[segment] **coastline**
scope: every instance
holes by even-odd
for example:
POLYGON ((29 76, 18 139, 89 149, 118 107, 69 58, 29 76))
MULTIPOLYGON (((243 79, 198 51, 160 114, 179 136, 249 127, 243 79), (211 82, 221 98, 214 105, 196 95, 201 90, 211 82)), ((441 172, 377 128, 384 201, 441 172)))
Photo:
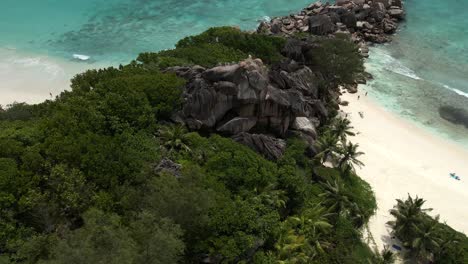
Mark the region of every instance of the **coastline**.
POLYGON ((0 84, 0 90, 2 95, 0 98, 0 105, 6 106, 15 102, 25 102, 31 104, 40 103, 47 99, 54 98, 62 92, 66 90, 70 89, 70 81, 74 76, 87 70, 102 67, 109 64, 104 62, 100 63, 92 63, 82 62, 39 54, 33 54, 22 51, 0 47, 0 80, 3 80, 0 84))
POLYGON ((413 197, 418 196, 426 200, 425 208, 433 208, 431 215, 441 214, 441 222, 445 222, 456 230, 464 233, 468 232, 468 223, 461 219, 468 219, 468 204, 464 203, 468 198, 466 176, 468 172, 466 165, 468 158, 468 151, 450 141, 435 135, 390 112, 379 105, 371 98, 365 95, 365 90, 360 89, 356 94, 344 93, 342 99, 348 101, 349 105, 340 107, 347 115, 358 134, 350 140, 359 144, 360 148, 365 154, 361 159, 366 166, 357 169, 357 174, 371 185, 375 193, 378 206, 377 212, 370 220, 369 227, 378 248, 382 249, 385 244, 391 244, 390 228, 385 223, 393 219, 388 211, 396 204, 396 199, 405 199, 409 193, 413 197), (461 181, 454 180, 449 175, 452 171, 461 176, 461 181), (360 117, 359 112, 363 112, 363 118, 360 117))

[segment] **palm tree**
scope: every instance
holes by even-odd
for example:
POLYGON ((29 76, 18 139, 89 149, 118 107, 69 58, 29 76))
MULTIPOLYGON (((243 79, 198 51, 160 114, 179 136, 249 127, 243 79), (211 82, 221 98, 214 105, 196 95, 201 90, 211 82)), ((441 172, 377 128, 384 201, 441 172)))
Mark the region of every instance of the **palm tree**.
POLYGON ((465 253, 462 247, 457 246, 460 244, 460 240, 455 233, 444 233, 441 237, 439 243, 439 250, 435 252, 434 261, 434 263, 438 263, 448 259, 448 255, 452 255, 455 253, 455 255, 459 255, 463 257, 465 253), (454 251, 455 248, 455 252, 454 251))
POLYGON ((408 198, 405 202, 397 198, 397 204, 390 212, 396 219, 387 223, 392 226, 395 234, 407 247, 412 240, 415 235, 414 225, 421 222, 422 214, 424 212, 430 211, 433 209, 421 209, 426 200, 417 197, 413 199, 408 193, 408 198))
POLYGON ((334 135, 331 132, 327 131, 317 140, 316 145, 320 151, 317 155, 317 157, 321 159, 321 164, 325 163, 328 159, 334 157, 334 154, 336 154, 338 150, 338 138, 334 135))
POLYGON ((333 226, 329 223, 328 217, 331 215, 325 211, 327 210, 319 204, 317 204, 312 207, 304 210, 304 212, 300 216, 292 217, 288 218, 289 222, 294 226, 302 230, 300 233, 305 234, 309 237, 310 233, 328 233, 333 226))
POLYGON ((357 159, 360 156, 364 154, 364 152, 358 151, 359 144, 354 144, 350 142, 349 142, 340 149, 340 153, 342 156, 339 162, 339 168, 342 169, 345 164, 347 169, 353 169, 354 171, 354 165, 356 165, 360 167, 364 166, 364 163, 357 159))
POLYGON ((349 199, 345 191, 344 183, 338 183, 336 179, 333 183, 328 182, 324 183, 321 183, 324 188, 324 192, 318 195, 325 198, 324 204, 328 206, 329 210, 337 214, 342 214, 340 213, 348 212, 348 209, 354 206, 352 202, 349 199))
POLYGON ((288 197, 285 190, 278 190, 274 184, 270 184, 261 190, 260 190, 256 188, 253 190, 258 194, 251 198, 252 200, 253 201, 271 206, 277 209, 282 209, 286 208, 286 204, 288 200, 288 197))
POLYGON ((280 264, 294 264, 307 263, 309 258, 307 254, 308 248, 309 246, 304 235, 296 235, 293 229, 285 229, 279 237, 275 245, 276 253, 277 254, 276 258, 280 264))
POLYGON ((332 226, 328 221, 327 216, 329 215, 323 207, 319 205, 314 205, 316 206, 307 209, 300 216, 290 217, 282 224, 283 233, 280 237, 276 246, 281 260, 286 260, 279 263, 308 263, 318 255, 324 253, 324 248, 326 248, 330 245, 323 239, 323 234, 327 234, 331 231, 332 226))
POLYGON ((170 154, 174 151, 185 151, 189 152, 191 151, 187 144, 187 132, 186 128, 182 125, 173 125, 169 126, 165 126, 159 130, 158 136, 161 139, 162 145, 170 154))
POLYGON ((355 132, 350 131, 355 128, 351 126, 351 122, 348 119, 344 118, 336 118, 333 123, 333 127, 332 131, 334 134, 336 136, 344 142, 346 141, 348 135, 349 136, 355 136, 355 132))
POLYGON ((394 263, 396 259, 395 254, 387 247, 389 246, 385 246, 381 253, 381 264, 390 264, 394 263))
POLYGON ((411 255, 415 257, 415 258, 424 262, 433 258, 433 252, 437 252, 440 247, 440 242, 438 238, 437 239, 435 234, 439 221, 439 216, 436 216, 435 219, 431 219, 427 221, 424 221, 419 224, 412 224, 413 228, 416 232, 417 236, 413 240, 411 244, 411 255))
POLYGON ((387 247, 389 246, 384 246, 384 248, 381 252, 381 253, 376 252, 372 258, 373 259, 368 259, 368 263, 371 264, 390 264, 394 263, 396 259, 395 254, 387 247))

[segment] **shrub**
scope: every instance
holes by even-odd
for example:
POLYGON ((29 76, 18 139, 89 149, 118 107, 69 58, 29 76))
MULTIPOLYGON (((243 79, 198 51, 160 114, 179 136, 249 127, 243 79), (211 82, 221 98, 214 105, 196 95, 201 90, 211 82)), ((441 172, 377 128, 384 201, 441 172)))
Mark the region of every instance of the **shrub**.
POLYGON ((316 69, 322 73, 328 80, 336 82, 336 83, 349 84, 353 83, 357 74, 364 71, 363 60, 362 56, 359 54, 357 45, 347 38, 338 35, 336 38, 322 38, 317 40, 318 47, 311 50, 308 55, 308 60, 312 68, 316 69))
POLYGON ((168 68, 166 67, 181 65, 179 66, 195 64, 206 67, 213 67, 220 63, 226 63, 237 62, 248 57, 248 55, 240 51, 218 43, 200 43, 195 45, 184 47, 179 47, 175 49, 163 51, 156 53, 146 53, 140 54, 137 60, 147 64, 155 64, 160 68, 168 68))
POLYGON ((245 32, 233 27, 218 27, 214 28, 211 28, 199 35, 186 37, 178 42, 176 46, 178 48, 198 46, 204 43, 219 43, 228 47, 239 50, 250 55, 257 57, 268 63, 278 62, 282 57, 281 53, 280 53, 286 42, 285 38, 274 36, 270 36, 259 34, 245 32))

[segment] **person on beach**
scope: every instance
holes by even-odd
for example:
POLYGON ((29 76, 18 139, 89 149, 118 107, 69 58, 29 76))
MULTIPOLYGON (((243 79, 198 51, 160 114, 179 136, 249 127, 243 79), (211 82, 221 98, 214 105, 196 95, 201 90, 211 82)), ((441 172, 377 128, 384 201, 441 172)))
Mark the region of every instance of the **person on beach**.
POLYGON ((360 99, 360 95, 358 95, 358 101, 360 99))
POLYGON ((367 96, 368 92, 367 93, 366 91, 365 96, 367 96))

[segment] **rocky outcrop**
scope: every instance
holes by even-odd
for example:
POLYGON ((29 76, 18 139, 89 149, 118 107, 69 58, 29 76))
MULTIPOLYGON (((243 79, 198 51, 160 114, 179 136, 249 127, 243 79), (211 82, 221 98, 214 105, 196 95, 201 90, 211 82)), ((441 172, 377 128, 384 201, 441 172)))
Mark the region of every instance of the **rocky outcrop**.
POLYGON ((237 142, 243 144, 256 151, 264 156, 268 159, 272 160, 276 160, 282 157, 286 148, 286 144, 285 140, 262 134, 239 133, 232 138, 237 142))
POLYGON ((292 128, 298 131, 300 131, 311 136, 311 137, 315 139, 317 138, 317 134, 316 129, 314 125, 310 119, 306 117, 296 117, 292 125, 292 128))
POLYGON ((401 0, 338 0, 334 6, 327 3, 317 2, 310 5, 297 14, 284 17, 273 18, 270 22, 262 22, 256 31, 268 34, 273 34, 290 35, 302 32, 309 32, 316 35, 326 35, 338 33, 350 34, 356 42, 365 42, 382 43, 390 41, 392 39, 387 35, 395 32, 399 21, 405 18, 405 13, 403 9, 401 0))
MULTIPOLYGON (((221 133, 261 153, 269 159, 277 159, 282 156, 286 145, 284 138, 294 135, 304 139, 309 145, 309 151, 313 156, 316 152, 313 146, 317 136, 316 128, 329 117, 329 110, 338 109, 340 104, 348 104, 339 100, 340 89, 328 89, 319 93, 318 84, 326 80, 321 74, 311 70, 310 55, 319 44, 312 38, 288 38, 282 52, 286 59, 267 68, 261 60, 250 58, 235 64, 221 65, 208 69, 199 66, 183 67, 173 67, 166 69, 188 80, 183 95, 184 102, 183 109, 173 116, 174 121, 185 123, 190 129, 221 133)), ((369 49, 366 42, 383 43, 390 40, 389 34, 396 32, 399 23, 404 17, 401 0, 337 0, 335 6, 327 3, 316 2, 303 9, 299 14, 275 18, 269 22, 262 22, 257 31, 262 33, 288 36, 298 33, 308 33, 324 36, 332 36, 338 33, 348 34, 359 46, 359 51, 363 57, 368 57, 369 49)), ((366 79, 371 77, 361 74, 353 85, 346 85, 343 89, 350 93, 356 93, 358 83, 366 83, 366 79)))
MULTIPOLYGON (((267 158, 274 159, 279 158, 284 150, 284 142, 279 139, 285 137, 292 131, 298 131, 308 136, 311 143, 316 139, 317 135, 315 129, 317 125, 328 117, 328 110, 318 96, 318 87, 319 77, 311 69, 290 59, 268 69, 263 64, 262 60, 249 58, 236 64, 224 65, 208 69, 197 66, 191 67, 175 67, 166 69, 188 80, 183 96, 185 102, 182 109, 174 118, 183 122, 192 130, 200 130, 211 131, 233 136, 238 141, 264 154, 267 158)), ((301 43, 296 43, 302 50, 301 43)))
POLYGON ((164 172, 169 173, 173 175, 178 178, 182 177, 181 176, 181 171, 182 167, 181 165, 176 163, 169 159, 165 158, 163 158, 160 162, 159 164, 154 167, 154 172, 159 174, 164 172))

